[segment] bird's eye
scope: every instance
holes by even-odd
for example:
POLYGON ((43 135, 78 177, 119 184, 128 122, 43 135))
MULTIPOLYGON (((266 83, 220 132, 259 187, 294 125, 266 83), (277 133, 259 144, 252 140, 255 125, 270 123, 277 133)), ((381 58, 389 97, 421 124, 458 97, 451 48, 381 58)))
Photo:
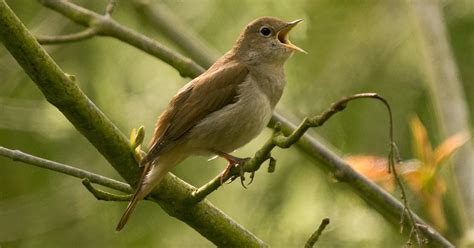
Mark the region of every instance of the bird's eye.
POLYGON ((266 37, 270 36, 272 32, 270 28, 266 27, 262 27, 260 30, 260 34, 261 34, 266 37))

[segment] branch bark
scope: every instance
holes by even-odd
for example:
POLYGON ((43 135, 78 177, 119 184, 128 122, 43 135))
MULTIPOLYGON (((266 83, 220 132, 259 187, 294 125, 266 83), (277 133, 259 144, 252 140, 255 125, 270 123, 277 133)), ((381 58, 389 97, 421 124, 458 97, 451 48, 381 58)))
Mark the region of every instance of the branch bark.
MULTIPOLYGON (((39 88, 50 103, 57 107, 76 128, 80 132, 86 137, 128 183, 134 185, 139 177, 140 172, 126 138, 118 129, 87 97, 79 88, 59 67, 39 44, 8 6, 4 0, 0 0, 0 40, 39 88)), ((152 195, 154 201, 158 202, 167 213, 183 221, 218 246, 247 247, 257 247, 266 246, 265 243, 227 216, 208 201, 203 201, 197 204, 189 204, 189 197, 194 188, 181 180, 172 175, 168 175, 152 195)), ((74 15, 84 19, 84 14, 74 15)))

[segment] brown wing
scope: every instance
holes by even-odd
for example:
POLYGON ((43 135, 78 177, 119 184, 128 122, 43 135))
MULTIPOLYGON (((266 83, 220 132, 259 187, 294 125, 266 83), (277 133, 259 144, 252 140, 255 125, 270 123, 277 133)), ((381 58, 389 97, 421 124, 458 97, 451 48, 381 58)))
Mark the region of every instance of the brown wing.
POLYGON ((244 66, 236 63, 228 63, 228 65, 221 66, 206 72, 183 87, 172 99, 168 107, 160 116, 157 122, 149 153, 142 159, 142 165, 150 162, 157 158, 163 149, 167 147, 172 146, 174 142, 188 132, 194 126, 211 113, 222 108, 224 106, 235 102, 238 93, 237 92, 239 84, 244 81, 248 73, 248 69, 244 66))

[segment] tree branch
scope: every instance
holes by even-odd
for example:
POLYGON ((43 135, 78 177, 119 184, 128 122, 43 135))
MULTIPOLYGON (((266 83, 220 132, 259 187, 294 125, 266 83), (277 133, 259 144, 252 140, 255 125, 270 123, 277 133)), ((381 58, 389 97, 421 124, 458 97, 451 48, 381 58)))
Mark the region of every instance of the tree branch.
MULTIPOLYGON (((84 178, 82 181, 83 184, 89 192, 95 196, 97 200, 112 201, 130 201, 132 197, 132 194, 124 195, 120 195, 114 194, 98 189, 93 186, 92 186, 91 182, 88 178, 84 178)), ((127 192, 131 194, 131 191, 127 192)))
MULTIPOLYGON (((376 210, 386 219, 395 226, 399 227, 402 217, 405 213, 405 208, 403 204, 375 183, 354 171, 343 159, 332 151, 328 149, 313 137, 309 134, 305 133, 296 145, 298 147, 321 165, 324 170, 332 174, 338 181, 347 183, 354 192, 367 202, 368 206, 376 210)), ((414 222, 427 228, 421 228, 423 236, 428 239, 430 245, 445 247, 455 247, 439 233, 428 225, 420 217, 413 213, 414 222)), ((272 119, 270 126, 274 127, 277 123, 281 123, 281 129, 283 133, 287 135, 291 134, 296 127, 294 124, 281 117, 272 119), (284 123, 279 121, 283 119, 284 123)), ((403 222, 405 230, 411 230, 411 223, 403 222)))
MULTIPOLYGON (((39 44, 8 6, 4 0, 0 0, 0 40, 40 89, 48 101, 59 109, 68 119, 96 148, 101 153, 126 181, 133 185, 136 184, 141 172, 134 158, 126 138, 118 129, 87 97, 79 88, 59 67, 39 44)), ((151 195, 153 200, 159 203, 162 208, 170 215, 183 221, 218 246, 235 247, 256 247, 267 246, 262 241, 234 221, 206 200, 196 204, 190 204, 185 201, 193 191, 193 187, 169 173, 151 195)), ((88 17, 86 15, 79 13, 73 16, 80 18, 88 17)), ((57 3, 71 7, 68 3, 61 1, 57 3)), ((68 8, 68 11, 74 11, 76 8, 68 8)), ((123 35, 134 35, 130 32, 123 35)))
MULTIPOLYGON (((120 24, 111 18, 107 11, 105 15, 100 15, 94 12, 81 7, 65 0, 39 0, 43 5, 56 11, 62 14, 78 24, 97 30, 98 35, 114 37, 127 43, 153 56, 154 56, 177 69, 181 76, 186 77, 195 77, 203 72, 204 69, 189 59, 171 50, 160 43, 120 24)), ((108 9, 112 9, 109 2, 108 9)))
POLYGON ((37 39, 39 43, 44 45, 53 44, 58 44, 62 43, 75 42, 91 38, 97 35, 98 34, 98 30, 94 28, 90 28, 83 30, 83 31, 72 34, 63 35, 51 36, 45 35, 37 36, 37 39))
POLYGON ((82 179, 87 179, 91 182, 94 183, 127 193, 132 193, 133 190, 128 184, 111 179, 88 171, 73 167, 68 165, 45 159, 34 156, 23 152, 18 150, 13 150, 0 146, 0 156, 6 157, 11 159, 14 161, 18 161, 36 166, 71 176, 82 179))
MULTIPOLYGON (((280 124, 277 124, 274 128, 274 133, 266 142, 255 154, 253 157, 244 164, 242 169, 235 167, 228 173, 227 177, 222 180, 220 176, 218 176, 194 192, 193 195, 198 202, 221 186, 221 181, 225 181, 241 174, 241 171, 253 173, 258 170, 265 161, 271 158, 271 152, 275 147, 279 147, 285 149, 290 147, 299 141, 309 128, 321 126, 335 114, 345 109, 346 106, 350 101, 363 98, 374 98, 383 102, 388 109, 390 120, 389 132, 390 144, 394 144, 393 137, 393 130, 392 115, 390 107, 387 101, 382 97, 374 93, 362 93, 346 97, 332 104, 330 108, 319 115, 312 117, 307 117, 288 135, 283 134, 280 129, 280 124)), ((387 169, 393 171, 397 181, 402 191, 403 198, 406 198, 405 192, 393 166, 391 163, 392 166, 387 169)), ((391 146, 390 153, 392 155, 394 146, 391 146)))

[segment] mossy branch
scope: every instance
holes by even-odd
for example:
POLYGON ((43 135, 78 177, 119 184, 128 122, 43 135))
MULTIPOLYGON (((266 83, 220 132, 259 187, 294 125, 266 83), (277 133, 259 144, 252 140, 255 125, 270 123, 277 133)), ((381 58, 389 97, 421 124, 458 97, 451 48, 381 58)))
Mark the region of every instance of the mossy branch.
MULTIPOLYGON (((118 129, 87 97, 79 88, 76 83, 67 76, 45 51, 8 6, 4 0, 0 0, 0 40, 39 88, 49 102, 58 108, 76 128, 80 132, 84 135, 109 162, 128 183, 135 185, 141 173, 127 139, 118 129)), ((160 185, 151 195, 153 200, 159 203, 162 208, 169 214, 185 222, 209 240, 218 246, 233 247, 259 247, 266 246, 264 242, 237 223, 207 201, 203 201, 197 204, 189 204, 185 201, 194 190, 194 188, 169 173, 164 179, 160 185)), ((52 3, 56 3, 66 8, 68 13, 77 18, 85 20, 93 16, 103 17, 79 7, 72 7, 67 1, 46 1, 52 3), (78 8, 82 13, 74 13, 78 8)), ((123 32, 122 36, 133 37, 145 40, 146 45, 157 46, 151 39, 138 36, 135 32, 122 27, 118 28, 115 22, 105 21, 110 25, 123 32)), ((167 57, 168 61, 178 58, 175 54, 168 50, 173 56, 167 57)))

